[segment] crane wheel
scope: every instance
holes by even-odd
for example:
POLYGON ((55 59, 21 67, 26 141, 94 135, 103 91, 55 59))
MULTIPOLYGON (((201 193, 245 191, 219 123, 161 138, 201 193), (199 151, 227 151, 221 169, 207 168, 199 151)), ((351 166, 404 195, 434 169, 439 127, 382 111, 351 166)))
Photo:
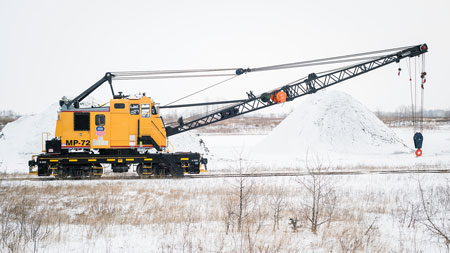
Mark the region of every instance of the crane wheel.
POLYGON ((140 178, 141 177, 143 176, 143 171, 142 164, 139 164, 136 168, 136 172, 140 178))
POLYGON ((94 179, 101 178, 104 173, 104 169, 102 165, 100 164, 93 164, 90 169, 89 178, 94 179))

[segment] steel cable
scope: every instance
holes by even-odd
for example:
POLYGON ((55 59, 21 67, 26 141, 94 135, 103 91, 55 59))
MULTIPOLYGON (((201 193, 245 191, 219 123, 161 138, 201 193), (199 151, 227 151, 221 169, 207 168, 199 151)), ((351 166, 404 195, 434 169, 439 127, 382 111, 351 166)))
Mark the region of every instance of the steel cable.
POLYGON ((231 77, 226 79, 212 85, 206 87, 202 89, 190 94, 178 99, 171 102, 163 106, 167 106, 182 100, 192 96, 209 89, 235 78, 239 76, 233 76, 231 77))
MULTIPOLYGON (((121 71, 111 72, 113 79, 118 80, 147 79, 181 78, 204 77, 226 76, 239 75, 236 73, 229 73, 197 75, 180 75, 178 74, 195 73, 220 72, 235 71, 240 68, 218 68, 214 69, 203 69, 167 70, 145 71, 121 71), (172 77, 173 75, 177 77, 172 77)), ((381 55, 375 56, 375 55, 388 52, 397 51, 408 48, 409 47, 397 47, 399 48, 394 48, 346 55, 324 58, 312 60, 302 61, 284 64, 275 65, 253 68, 249 68, 250 72, 254 72, 274 70, 303 67, 338 63, 355 61, 372 59, 383 56, 381 55), (361 57, 359 56, 374 55, 370 57, 361 57)))
MULTIPOLYGON (((275 65, 256 68, 252 68, 251 71, 260 71, 277 69, 284 68, 290 68, 294 67, 298 65, 302 68, 303 64, 314 63, 326 62, 331 60, 335 60, 348 58, 361 56, 368 55, 379 54, 388 52, 397 51, 405 49, 410 47, 400 47, 398 48, 394 48, 382 50, 373 51, 361 53, 345 55, 319 59, 304 61, 285 64, 275 65)), ((323 63, 326 64, 328 63, 323 63)))
POLYGON ((425 55, 422 55, 422 64, 421 81, 421 122, 420 129, 421 133, 423 131, 424 113, 424 88, 426 77, 424 76, 425 70, 425 55))
POLYGON ((210 72, 217 72, 232 71, 236 69, 237 68, 222 68, 220 69, 196 69, 176 70, 166 70, 146 71, 125 71, 111 72, 112 75, 117 76, 129 76, 148 75, 171 74, 182 74, 189 73, 210 72))
POLYGON ((415 112, 414 107, 415 109, 414 103, 414 99, 413 86, 411 72, 411 59, 409 58, 407 62, 409 75, 410 90, 411 102, 411 113, 413 128, 414 133, 416 129, 414 128, 416 127, 415 124, 416 121, 415 116, 415 112))
POLYGON ((145 75, 139 76, 119 76, 114 77, 114 80, 136 80, 143 79, 141 80, 148 79, 165 79, 184 78, 190 78, 209 77, 218 77, 233 76, 237 76, 234 74, 205 74, 203 75, 175 75, 171 76, 167 75, 161 76, 154 75, 156 76, 149 76, 145 75))
MULTIPOLYGON (((240 75, 237 72, 233 73, 207 74, 200 74, 203 73, 236 71, 238 68, 218 68, 216 69, 197 69, 175 70, 142 71, 123 71, 111 72, 114 80, 128 80, 151 79, 191 78, 210 77, 222 77, 229 76, 231 77, 221 81, 175 100, 163 106, 168 106, 209 89, 231 80, 240 75), (187 73, 200 73, 191 75, 187 73)), ((397 47, 399 48, 394 48, 347 55, 296 62, 249 69, 243 73, 275 70, 322 65, 367 60, 373 60, 383 56, 382 55, 363 57, 359 56, 373 55, 406 49, 407 47, 397 47)), ((290 85, 303 79, 299 79, 287 85, 290 85)), ((320 73, 328 73, 334 70, 329 70, 320 73)), ((343 69, 341 67, 335 70, 343 69)))

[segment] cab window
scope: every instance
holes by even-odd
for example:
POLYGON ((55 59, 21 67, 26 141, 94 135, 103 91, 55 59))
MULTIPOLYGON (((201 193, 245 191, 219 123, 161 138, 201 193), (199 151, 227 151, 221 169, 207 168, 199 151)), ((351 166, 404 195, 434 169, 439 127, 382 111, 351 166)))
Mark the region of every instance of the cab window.
POLYGON ((74 115, 74 131, 89 131, 90 129, 90 113, 80 112, 75 112, 74 115))
POLYGON ((99 114, 95 116, 95 122, 96 126, 104 126, 105 124, 105 115, 103 114, 99 114))
POLYGON ((130 104, 130 115, 139 115, 139 104, 130 104))
POLYGON ((154 115, 158 114, 157 111, 156 107, 154 106, 152 106, 151 111, 152 115, 154 115))
POLYGON ((150 104, 142 104, 141 107, 141 117, 144 118, 150 118, 150 104))
POLYGON ((123 103, 116 103, 115 105, 114 103, 114 108, 117 109, 124 109, 125 108, 125 104, 123 103))

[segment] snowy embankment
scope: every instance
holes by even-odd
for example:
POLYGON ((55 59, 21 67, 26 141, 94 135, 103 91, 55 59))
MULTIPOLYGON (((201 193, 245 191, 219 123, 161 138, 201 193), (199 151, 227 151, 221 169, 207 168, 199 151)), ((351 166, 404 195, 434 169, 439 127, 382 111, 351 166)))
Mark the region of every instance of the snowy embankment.
POLYGON ((2 130, 0 136, 0 172, 5 173, 27 173, 28 162, 31 158, 31 156, 42 152, 43 148, 42 142, 43 133, 48 133, 49 136, 53 137, 57 118, 57 112, 59 108, 59 105, 53 104, 40 114, 20 117, 19 119, 6 125, 2 130))

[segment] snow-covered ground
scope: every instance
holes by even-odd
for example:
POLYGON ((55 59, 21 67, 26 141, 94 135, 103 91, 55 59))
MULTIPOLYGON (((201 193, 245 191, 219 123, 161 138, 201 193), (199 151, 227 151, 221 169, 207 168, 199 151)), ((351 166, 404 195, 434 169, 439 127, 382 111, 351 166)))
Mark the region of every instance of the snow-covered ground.
MULTIPOLYGON (((328 151, 310 151, 308 154, 302 153, 298 155, 287 152, 283 154, 279 151, 285 148, 271 144, 266 135, 225 135, 203 134, 199 137, 203 139, 210 152, 208 165, 210 173, 231 172, 236 170, 236 161, 240 158, 248 161, 248 166, 257 171, 288 171, 294 168, 303 168, 307 161, 312 161, 319 160, 330 168, 361 169, 376 167, 380 169, 385 168, 389 169, 401 167, 405 169, 410 168, 450 168, 450 126, 443 126, 439 128, 430 130, 424 130, 423 134, 424 138, 423 153, 422 157, 416 157, 413 152, 403 153, 366 154, 344 153, 335 153, 328 151), (266 152, 258 152, 262 148, 266 149, 266 152)), ((412 129, 408 128, 391 128, 401 140, 412 149, 414 148, 412 137, 414 133, 412 129)))
POLYGON ((434 196, 427 201, 442 212, 447 187, 450 177, 446 174, 374 175, 328 176, 336 197, 332 220, 319 227, 318 234, 312 233, 305 218, 304 201, 308 201, 310 196, 295 177, 253 178, 244 180, 244 191, 250 190, 244 211, 243 229, 238 231, 236 218, 239 208, 239 178, 215 178, 172 180, 174 179, 46 181, 0 181, 1 218, 3 229, 0 251, 7 251, 6 242, 18 250, 33 251, 35 241, 39 252, 249 252, 336 252, 347 251, 382 252, 445 252, 445 245, 440 238, 428 232, 421 223, 424 219, 420 206, 419 181, 426 197, 434 196), (279 193, 282 200, 279 229, 273 229, 273 207, 279 193), (293 232, 289 219, 299 217, 299 227, 297 232, 293 232), (19 233, 24 233, 24 237, 18 238, 19 233), (32 236, 33 227, 36 235, 32 236))

